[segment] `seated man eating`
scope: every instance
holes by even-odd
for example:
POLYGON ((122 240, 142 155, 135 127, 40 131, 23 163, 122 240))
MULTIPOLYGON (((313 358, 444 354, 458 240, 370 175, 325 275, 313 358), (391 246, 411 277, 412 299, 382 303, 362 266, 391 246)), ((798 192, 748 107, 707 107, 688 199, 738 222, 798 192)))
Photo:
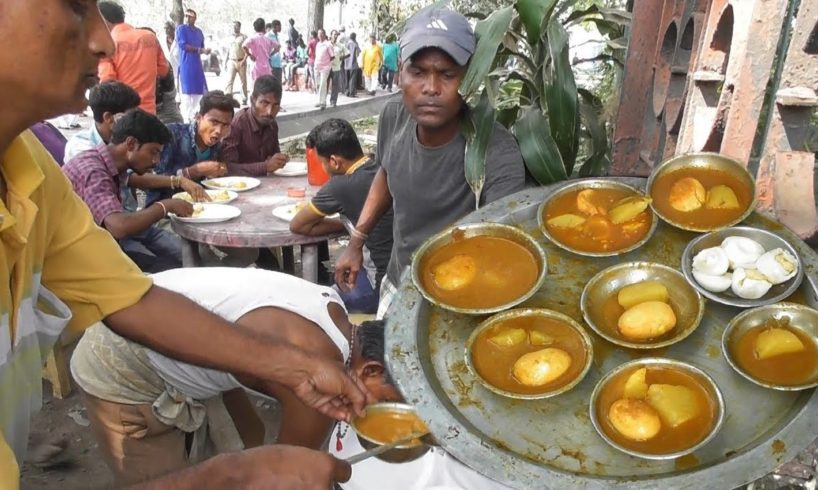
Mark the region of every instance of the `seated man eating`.
MULTIPOLYGON (((341 119, 329 119, 315 127, 307 137, 307 146, 314 148, 324 168, 331 177, 330 181, 321 188, 308 205, 302 208, 290 223, 290 230, 295 233, 319 236, 345 230, 341 220, 327 218, 337 212, 350 223, 357 223, 370 187, 379 167, 371 158, 365 156, 354 129, 349 122, 341 119)), ((367 274, 358 274, 355 288, 339 293, 349 311, 374 314, 378 308, 379 286, 386 272, 392 250, 392 213, 390 209, 381 217, 376 225, 365 239, 364 266, 367 274)))
MULTIPOLYGON (((281 404, 283 421, 277 442, 317 449, 323 445, 331 427, 331 420, 300 402, 291 391, 281 385, 267 384, 244 374, 229 374, 176 361, 117 335, 101 323, 90 328, 79 342, 71 361, 71 372, 81 390, 92 428, 106 462, 115 474, 118 485, 132 484, 179 469, 209 455, 205 448, 214 447, 219 452, 231 451, 263 443, 263 425, 240 389, 245 388, 273 396, 281 404)), ((362 365, 355 328, 348 320, 341 300, 334 290, 285 274, 259 269, 222 268, 191 268, 166 271, 152 276, 154 284, 180 294, 254 335, 297 346, 316 355, 354 366, 362 365)))
POLYGON ((121 189, 129 171, 139 175, 149 172, 157 163, 163 147, 171 141, 171 133, 157 117, 138 109, 132 109, 123 115, 114 126, 109 143, 102 143, 92 149, 80 153, 63 166, 62 170, 71 182, 75 191, 89 207, 96 223, 107 230, 119 243, 124 252, 145 272, 157 272, 181 266, 181 243, 178 237, 156 226, 157 222, 171 213, 187 217, 193 213, 192 204, 175 198, 157 201, 139 211, 129 212, 124 208, 121 189))
POLYGON ((271 75, 263 75, 255 81, 250 101, 250 106, 240 110, 232 121, 230 131, 224 142, 223 157, 227 164, 228 175, 264 176, 271 174, 285 165, 289 159, 288 155, 280 152, 279 133, 276 117, 281 108, 282 86, 280 80, 271 75))

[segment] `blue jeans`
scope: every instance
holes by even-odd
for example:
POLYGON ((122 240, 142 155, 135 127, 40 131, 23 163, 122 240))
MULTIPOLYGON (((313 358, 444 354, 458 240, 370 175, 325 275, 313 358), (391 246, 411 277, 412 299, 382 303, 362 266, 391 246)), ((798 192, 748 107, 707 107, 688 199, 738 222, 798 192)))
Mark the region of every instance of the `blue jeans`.
POLYGON ((377 312, 379 297, 378 293, 369 282, 366 271, 362 269, 357 275, 356 284, 352 290, 347 292, 339 290, 337 286, 333 286, 339 294, 347 309, 351 313, 358 313, 373 314, 377 312))
POLYGON ((152 224, 151 227, 138 234, 119 240, 120 247, 139 267, 143 272, 154 273, 182 267, 181 238, 152 224))

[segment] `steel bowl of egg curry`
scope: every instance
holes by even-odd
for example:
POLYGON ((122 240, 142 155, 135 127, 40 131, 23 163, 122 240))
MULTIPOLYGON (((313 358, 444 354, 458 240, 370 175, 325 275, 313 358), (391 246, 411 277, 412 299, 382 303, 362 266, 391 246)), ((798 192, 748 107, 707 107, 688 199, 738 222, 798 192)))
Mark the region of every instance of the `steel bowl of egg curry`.
POLYGON ((665 221, 673 226, 684 230, 696 232, 707 232, 732 226, 746 219, 756 207, 755 180, 743 164, 723 155, 712 153, 692 153, 677 156, 665 161, 652 172, 647 183, 647 190, 653 210, 665 221))
POLYGON ((496 394, 510 398, 527 400, 549 398, 569 391, 584 378, 591 366, 593 350, 590 336, 581 325, 566 315, 552 310, 537 308, 517 308, 492 316, 480 324, 472 333, 466 342, 465 359, 468 368, 485 388, 496 394))
POLYGON ((634 250, 645 244, 655 231, 658 219, 650 208, 650 198, 639 190, 623 183, 602 179, 585 179, 566 185, 549 196, 540 206, 538 213, 539 226, 546 238, 562 249, 580 255, 592 257, 614 256, 634 250))
POLYGON ((528 299, 543 285, 547 271, 546 255, 541 245, 529 234, 513 226, 495 223, 475 223, 452 227, 428 239, 414 254, 411 269, 413 282, 425 299, 438 306, 454 312, 476 315, 484 315, 506 310, 528 299))

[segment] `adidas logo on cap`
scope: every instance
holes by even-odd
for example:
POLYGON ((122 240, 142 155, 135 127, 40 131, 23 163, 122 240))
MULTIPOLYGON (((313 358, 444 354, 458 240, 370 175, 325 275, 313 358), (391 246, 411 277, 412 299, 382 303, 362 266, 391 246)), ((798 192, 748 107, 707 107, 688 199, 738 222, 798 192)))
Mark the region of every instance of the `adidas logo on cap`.
POLYGON ((427 29, 437 29, 444 30, 448 31, 448 27, 446 25, 443 21, 439 19, 436 19, 426 25, 427 29))

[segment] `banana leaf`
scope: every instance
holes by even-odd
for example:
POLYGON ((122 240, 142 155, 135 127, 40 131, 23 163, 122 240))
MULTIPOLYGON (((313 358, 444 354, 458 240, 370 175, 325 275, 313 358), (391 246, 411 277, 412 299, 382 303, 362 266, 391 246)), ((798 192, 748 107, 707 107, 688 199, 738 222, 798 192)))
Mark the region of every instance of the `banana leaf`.
POLYGON ((478 91, 491 69, 499 46, 502 42, 511 22, 513 14, 513 6, 508 6, 493 13, 484 20, 477 22, 475 29, 477 40, 475 51, 472 56, 466 73, 460 85, 460 93, 467 100, 478 91))
POLYGON ((485 169, 487 149, 497 115, 492 105, 492 99, 484 89, 476 106, 469 111, 469 116, 462 129, 466 141, 464 163, 466 180, 475 195, 475 209, 479 208, 480 199, 485 179, 485 169))
POLYGON ((520 116, 512 128, 520 149, 526 167, 539 184, 546 185, 567 179, 568 175, 557 145, 551 136, 548 119, 537 106, 527 106, 521 109, 520 116))
POLYGON ((565 171, 568 176, 572 173, 578 149, 579 137, 579 117, 577 88, 569 55, 568 34, 560 22, 554 20, 548 26, 547 33, 550 58, 549 76, 545 85, 545 98, 552 137, 556 143, 565 166, 565 171))
POLYGON ((548 24, 552 11, 558 0, 517 0, 516 5, 516 9, 526 31, 529 43, 534 43, 541 38, 542 31, 542 26, 548 24))
POLYGON ((579 170, 579 176, 586 177, 604 175, 610 163, 607 132, 601 117, 603 108, 601 100, 589 91, 584 89, 578 89, 582 98, 580 102, 580 113, 582 117, 582 122, 588 133, 589 138, 588 143, 590 155, 584 161, 579 170))

